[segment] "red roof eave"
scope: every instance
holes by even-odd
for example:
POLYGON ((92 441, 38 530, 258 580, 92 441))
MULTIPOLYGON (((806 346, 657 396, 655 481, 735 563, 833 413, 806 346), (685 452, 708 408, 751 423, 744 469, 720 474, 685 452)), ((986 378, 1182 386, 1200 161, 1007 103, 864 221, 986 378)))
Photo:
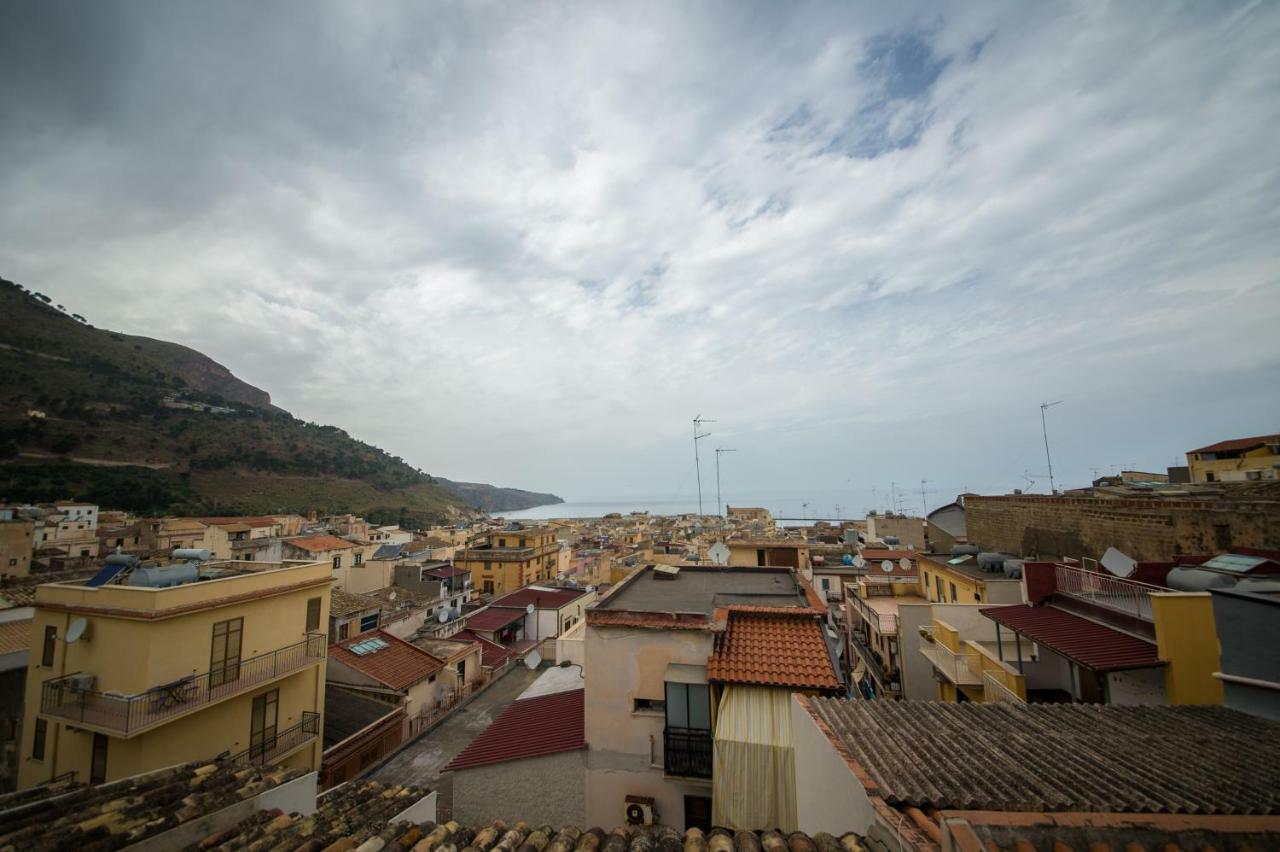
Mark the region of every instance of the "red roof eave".
POLYGON ((1094 671, 1107 671, 1152 667, 1166 664, 1158 657, 1158 649, 1154 643, 1051 606, 1034 606, 1026 604, 1014 604, 1003 606, 982 608, 980 613, 996 622, 1094 671))

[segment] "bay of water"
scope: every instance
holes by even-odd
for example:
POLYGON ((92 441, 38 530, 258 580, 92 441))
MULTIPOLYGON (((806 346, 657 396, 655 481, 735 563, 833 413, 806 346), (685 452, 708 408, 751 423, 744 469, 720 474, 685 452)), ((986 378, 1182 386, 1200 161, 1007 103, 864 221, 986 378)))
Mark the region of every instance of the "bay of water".
MULTIPOLYGON (((674 495, 656 495, 648 497, 571 501, 523 510, 493 513, 512 520, 543 520, 553 518, 598 518, 611 513, 648 512, 653 515, 674 515, 698 512, 697 494, 691 497, 674 495)), ((809 493, 762 495, 758 494, 724 495, 725 502, 731 506, 767 508, 776 518, 811 519, 861 518, 865 516, 865 509, 853 493, 828 490, 816 490, 809 493)), ((718 513, 715 495, 703 493, 703 512, 709 515, 718 513)))

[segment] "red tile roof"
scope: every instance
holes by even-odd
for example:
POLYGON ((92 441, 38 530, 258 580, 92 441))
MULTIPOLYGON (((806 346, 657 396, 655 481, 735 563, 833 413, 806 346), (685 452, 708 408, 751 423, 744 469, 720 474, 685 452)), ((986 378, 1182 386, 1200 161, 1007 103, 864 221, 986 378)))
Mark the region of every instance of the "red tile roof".
POLYGON ((473 630, 495 631, 506 627, 523 619, 527 612, 522 608, 495 608, 491 606, 466 617, 466 627, 473 630))
POLYGON ((838 689, 840 685, 836 675, 818 617, 812 611, 754 607, 729 607, 727 628, 716 636, 712 654, 708 661, 708 680, 716 682, 813 689, 838 689))
POLYGON ((321 552, 342 549, 356 548, 358 545, 332 535, 317 535, 285 540, 284 544, 310 552, 321 552))
POLYGON ((1002 625, 1018 632, 1087 668, 1098 671, 1139 668, 1161 665, 1156 644, 1051 606, 1032 606, 1024 603, 981 609, 982 614, 1002 625))
POLYGON ((1189 451, 1193 453, 1239 451, 1248 450, 1269 443, 1280 443, 1280 434, 1269 435, 1227 440, 1189 451))
POLYGON ((514 652, 501 645, 483 637, 469 630, 463 630, 448 637, 453 640, 478 643, 482 650, 482 665, 497 668, 515 656, 514 652))
POLYGON ((445 770, 455 770, 587 748, 584 730, 584 690, 578 689, 515 701, 483 732, 446 766, 445 770))
POLYGON ((559 588, 555 589, 539 589, 527 587, 495 599, 490 606, 524 608, 531 603, 540 609, 558 609, 584 595, 586 591, 582 589, 559 588))
POLYGON ((416 684, 443 668, 443 663, 435 657, 416 647, 380 629, 364 633, 358 636, 330 646, 329 651, 330 658, 375 680, 390 688, 400 690, 416 684), (350 646, 373 638, 380 638, 388 643, 388 647, 363 655, 358 655, 349 650, 350 646))
POLYGON ((458 576, 469 576, 471 572, 467 569, 449 565, 426 569, 422 573, 426 575, 441 578, 450 578, 458 576))

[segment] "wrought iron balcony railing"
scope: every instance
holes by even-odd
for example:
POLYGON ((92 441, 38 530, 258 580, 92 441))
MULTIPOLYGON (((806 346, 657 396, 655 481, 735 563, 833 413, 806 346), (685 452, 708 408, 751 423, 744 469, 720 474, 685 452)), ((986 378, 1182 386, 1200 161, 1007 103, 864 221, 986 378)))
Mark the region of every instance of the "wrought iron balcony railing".
POLYGON ((78 673, 46 681, 42 687, 41 714, 102 729, 125 737, 230 697, 257 685, 294 672, 326 656, 327 636, 321 633, 309 633, 303 641, 254 657, 237 661, 198 675, 193 675, 154 687, 142 693, 129 695, 93 689, 92 675, 78 673))
POLYGON ((268 766, 281 757, 317 737, 320 731, 320 713, 304 711, 300 722, 284 730, 262 737, 261 741, 250 745, 250 747, 227 758, 229 763, 261 766, 268 766))
POLYGON ((712 731, 708 730, 671 727, 664 727, 664 773, 669 776, 710 779, 712 775, 713 751, 712 731))

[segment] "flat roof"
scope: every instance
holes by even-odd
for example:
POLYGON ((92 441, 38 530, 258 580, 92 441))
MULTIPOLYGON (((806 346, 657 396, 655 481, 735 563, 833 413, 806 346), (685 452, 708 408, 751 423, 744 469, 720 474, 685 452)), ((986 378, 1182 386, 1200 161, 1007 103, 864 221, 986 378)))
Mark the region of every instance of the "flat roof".
POLYGON ((614 587, 610 594, 595 605, 595 609, 640 612, 694 612, 712 616, 716 608, 739 604, 775 607, 809 607, 809 602, 790 569, 761 567, 680 566, 677 574, 672 579, 656 579, 652 564, 639 569, 630 580, 614 587))

